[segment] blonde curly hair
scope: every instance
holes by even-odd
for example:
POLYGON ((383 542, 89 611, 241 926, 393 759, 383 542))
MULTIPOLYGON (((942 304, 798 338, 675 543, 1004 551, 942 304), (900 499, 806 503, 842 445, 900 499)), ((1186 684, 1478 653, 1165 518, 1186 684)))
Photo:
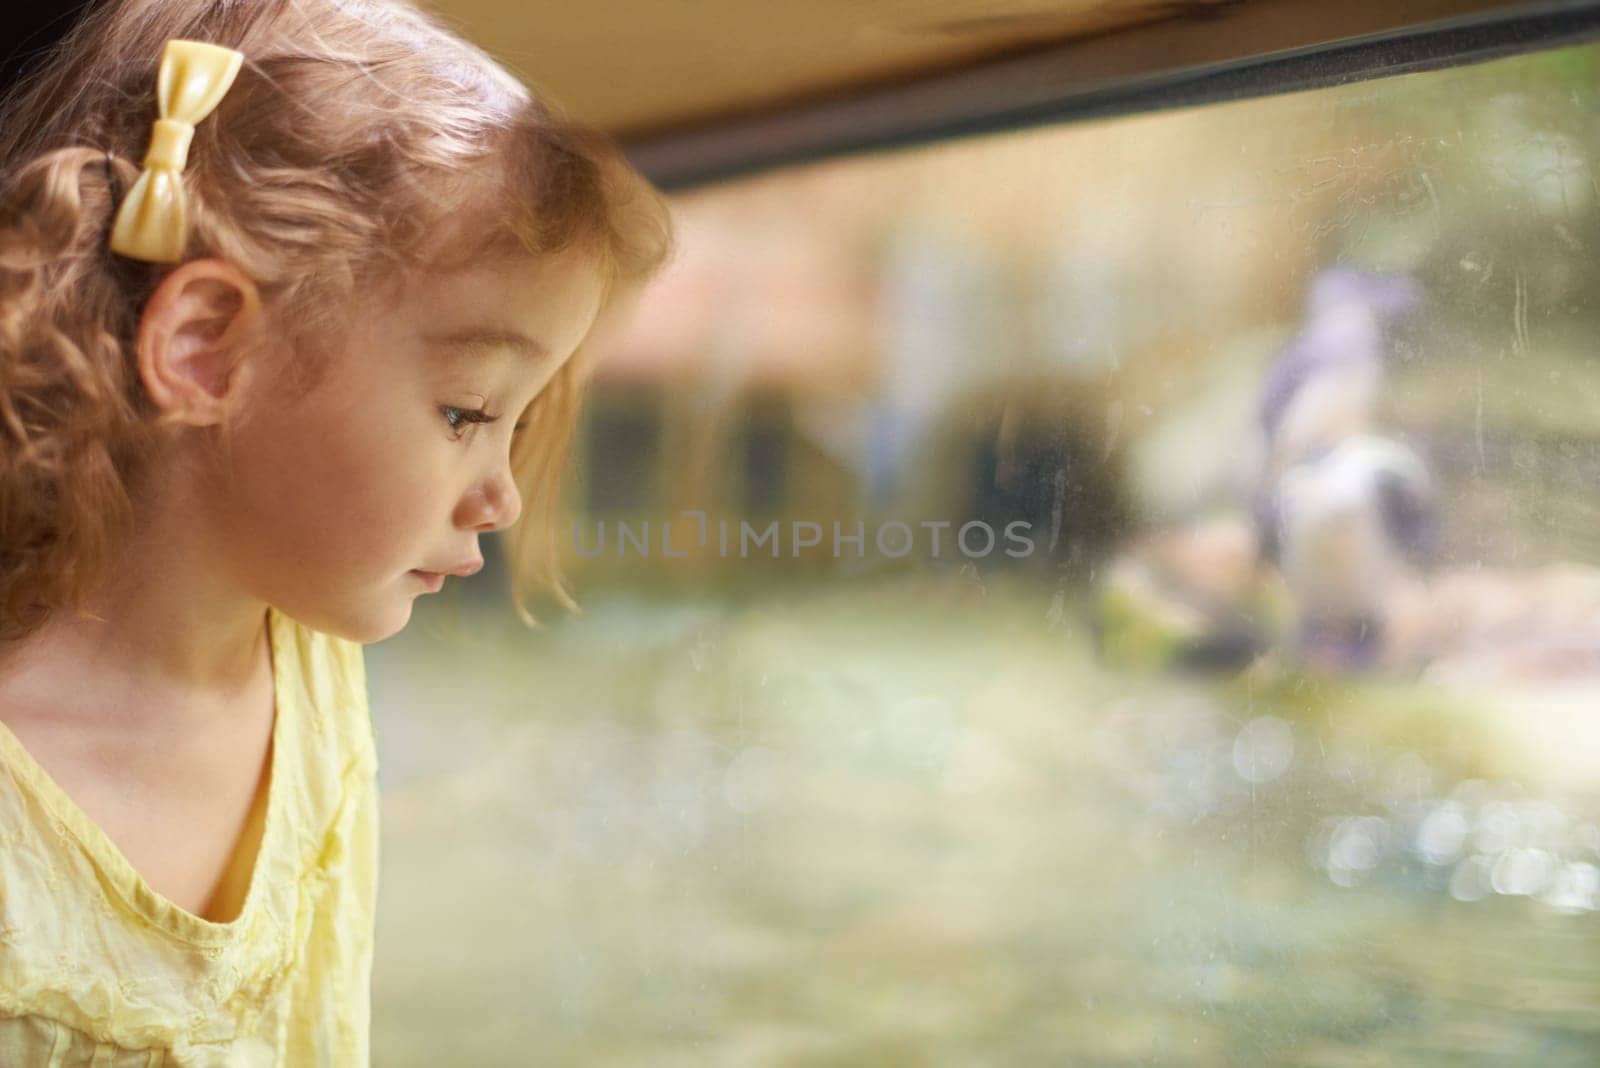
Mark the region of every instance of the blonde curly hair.
MULTIPOLYGON (((493 255, 542 255, 577 246, 594 251, 606 280, 605 315, 661 268, 673 245, 665 202, 604 134, 570 119, 428 15, 396 0, 109 0, 96 6, 0 106, 0 533, 0 641, 25 637, 61 606, 80 606, 99 584, 135 517, 135 486, 169 432, 133 364, 133 341, 145 301, 173 266, 130 261, 109 253, 106 242, 118 199, 136 178, 155 114, 156 67, 169 38, 206 40, 244 53, 243 69, 192 147, 183 177, 189 204, 188 258, 218 255, 254 278, 268 310, 296 342, 338 328, 340 307, 354 291, 414 268, 446 269, 493 255)), ((514 605, 525 624, 536 625, 524 598, 543 584, 569 609, 577 607, 564 586, 553 528, 589 362, 582 347, 538 398, 511 457, 526 517, 503 535, 514 605)), ((294 365, 296 389, 314 389, 324 369, 313 355, 294 365)))

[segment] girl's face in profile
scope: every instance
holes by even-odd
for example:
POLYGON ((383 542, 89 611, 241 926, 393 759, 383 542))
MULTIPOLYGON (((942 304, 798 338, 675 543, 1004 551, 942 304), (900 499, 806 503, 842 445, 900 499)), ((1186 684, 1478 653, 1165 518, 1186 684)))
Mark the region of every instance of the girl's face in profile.
POLYGON ((347 329, 327 347, 328 373, 309 396, 291 402, 280 392, 262 394, 232 436, 232 484, 222 486, 221 514, 238 579, 249 592, 313 628, 363 642, 379 641, 404 629, 415 598, 429 589, 413 570, 446 572, 482 559, 480 536, 516 523, 522 507, 509 462, 516 422, 589 332, 601 304, 602 280, 593 259, 577 249, 540 259, 482 266, 418 279, 352 307, 347 329))

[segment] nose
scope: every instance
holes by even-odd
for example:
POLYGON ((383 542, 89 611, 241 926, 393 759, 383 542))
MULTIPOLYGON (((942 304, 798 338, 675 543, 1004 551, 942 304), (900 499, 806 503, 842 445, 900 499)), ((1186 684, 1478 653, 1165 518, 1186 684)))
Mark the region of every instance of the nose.
POLYGON ((521 514, 522 504, 520 493, 509 468, 501 466, 475 486, 458 505, 457 527, 484 532, 503 530, 515 524, 521 514))

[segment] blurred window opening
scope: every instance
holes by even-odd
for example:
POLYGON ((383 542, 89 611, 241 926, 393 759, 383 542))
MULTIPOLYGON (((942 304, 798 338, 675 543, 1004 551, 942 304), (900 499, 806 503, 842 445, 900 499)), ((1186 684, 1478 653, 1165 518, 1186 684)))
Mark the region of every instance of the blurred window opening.
POLYGON ((658 397, 653 390, 610 387, 595 391, 586 416, 587 468, 587 509, 598 515, 630 515, 647 510, 660 494, 660 451, 663 440, 663 418, 658 397))
POLYGON ((753 397, 745 407, 740 439, 741 511, 753 517, 771 517, 784 512, 788 491, 787 467, 791 460, 791 445, 793 433, 786 397, 781 394, 753 397))

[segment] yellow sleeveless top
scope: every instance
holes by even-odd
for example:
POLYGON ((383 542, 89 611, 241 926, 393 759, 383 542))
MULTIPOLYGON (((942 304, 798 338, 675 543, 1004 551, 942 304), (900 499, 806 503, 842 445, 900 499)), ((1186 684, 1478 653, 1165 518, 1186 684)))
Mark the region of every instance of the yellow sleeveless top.
POLYGON ((67 796, 0 722, 0 1066, 63 1066, 364 1066, 370 1063, 370 985, 378 860, 377 766, 361 645, 315 631, 269 608, 268 625, 276 702, 266 820, 242 913, 229 923, 214 923, 188 912, 151 889, 99 827, 67 796))

